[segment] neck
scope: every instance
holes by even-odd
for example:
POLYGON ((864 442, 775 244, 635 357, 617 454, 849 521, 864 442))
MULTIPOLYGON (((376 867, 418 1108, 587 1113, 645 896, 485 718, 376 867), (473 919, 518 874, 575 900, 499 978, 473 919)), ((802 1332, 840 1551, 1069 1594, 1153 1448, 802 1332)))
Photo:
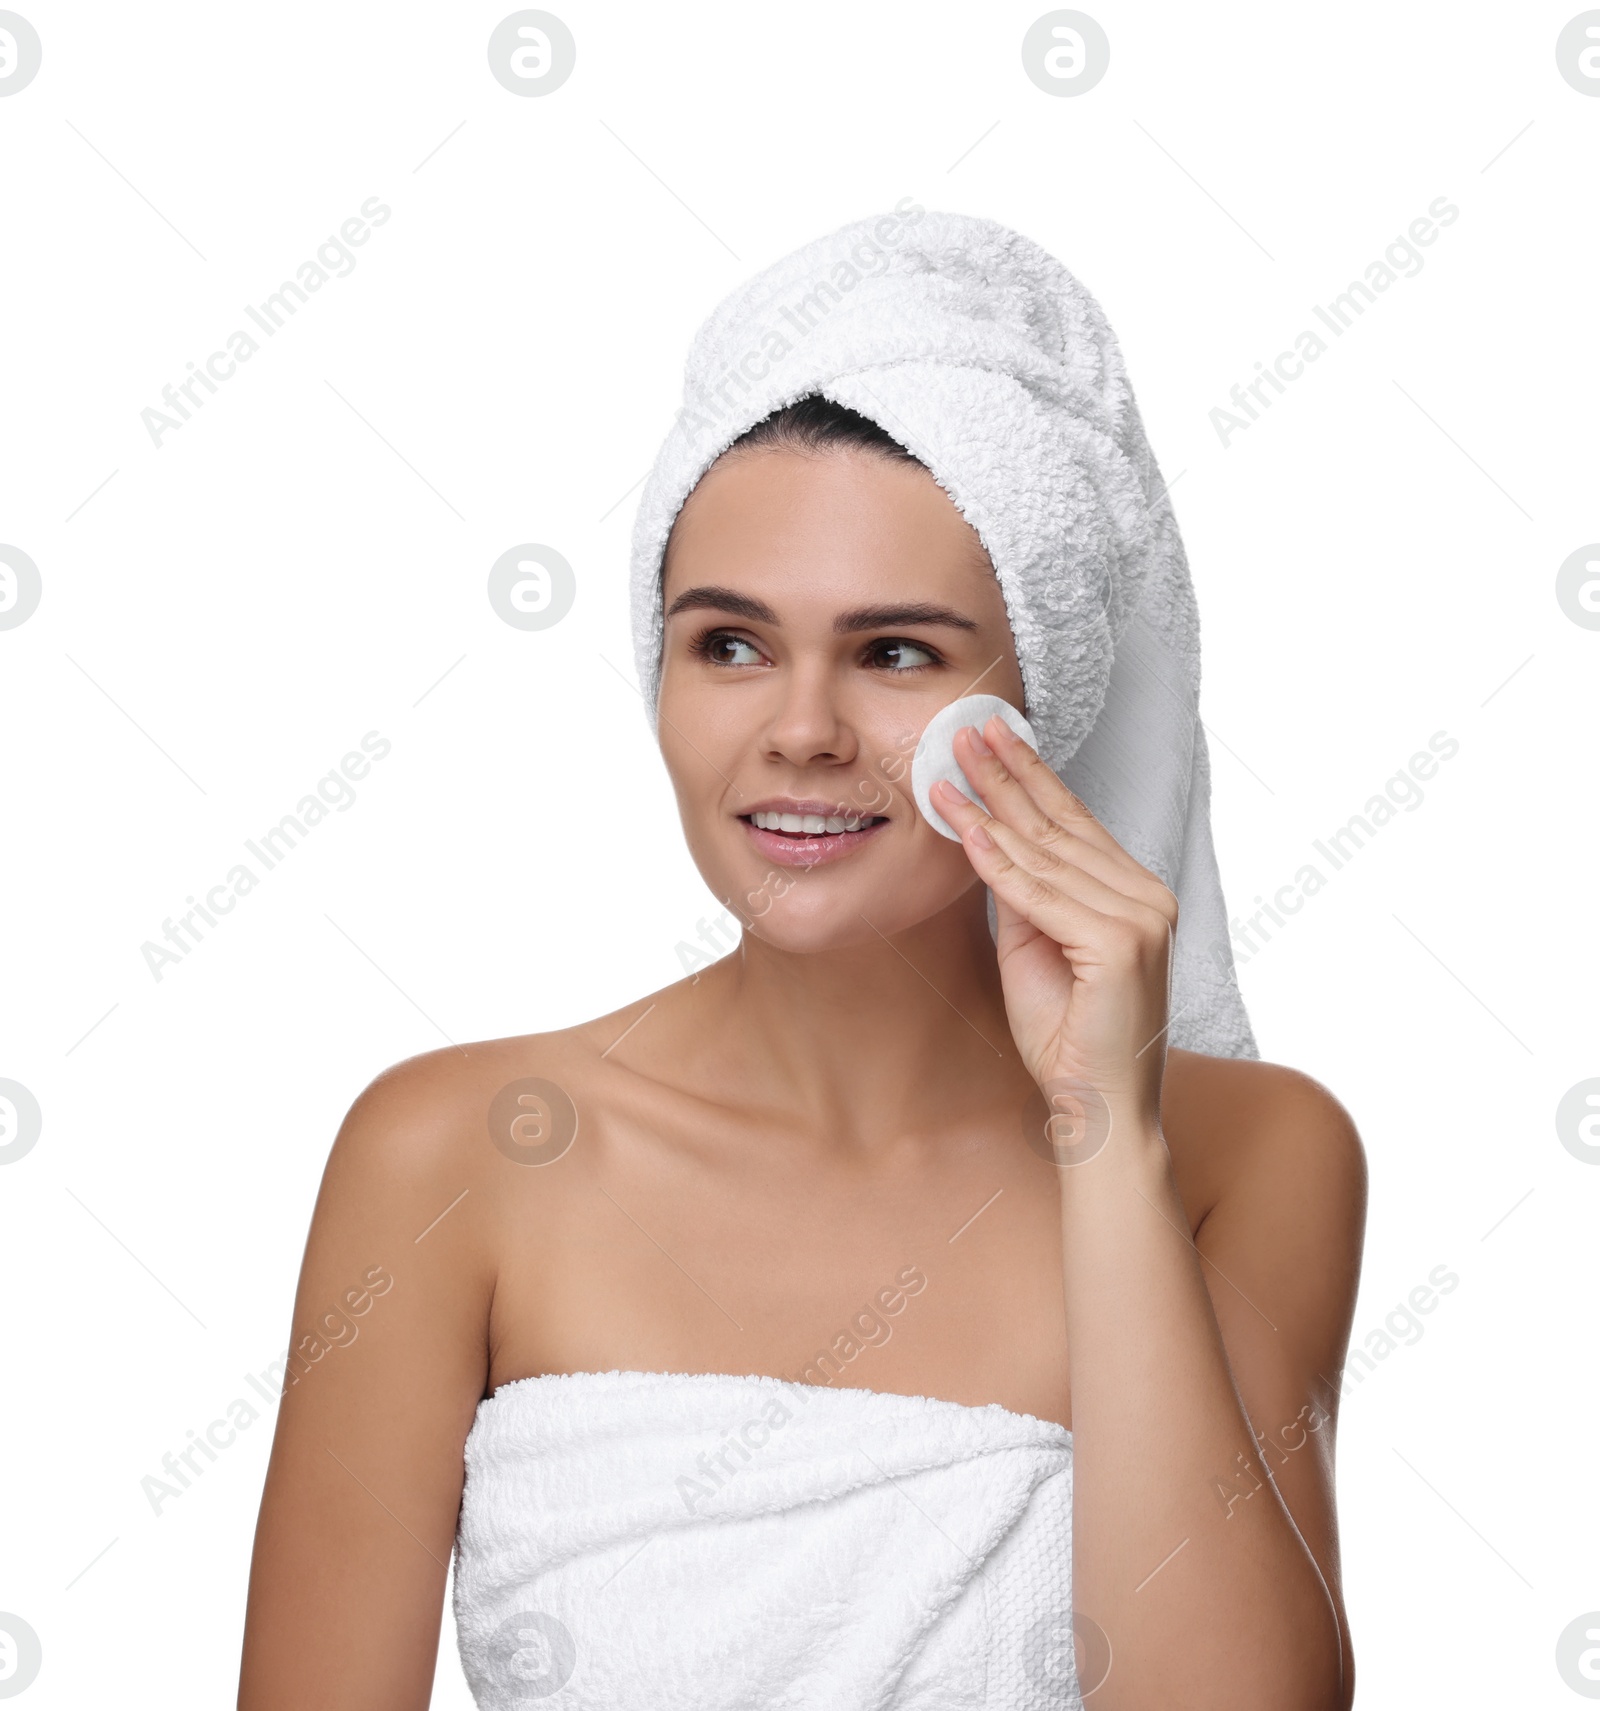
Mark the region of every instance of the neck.
POLYGON ((1009 1030, 983 886, 977 884, 943 912, 890 938, 873 932, 852 946, 824 952, 795 954, 747 932, 735 952, 703 974, 683 1016, 696 1075, 756 1110, 777 1108, 796 1124, 850 1147, 934 1131, 1014 1093, 1019 1110, 1029 1085, 1009 1030))

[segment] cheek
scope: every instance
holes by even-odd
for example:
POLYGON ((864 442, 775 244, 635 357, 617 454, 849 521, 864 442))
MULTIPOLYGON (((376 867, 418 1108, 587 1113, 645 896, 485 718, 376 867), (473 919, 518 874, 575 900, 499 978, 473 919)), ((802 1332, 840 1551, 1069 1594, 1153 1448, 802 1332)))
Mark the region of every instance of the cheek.
POLYGON ((687 732, 662 720, 660 749, 686 836, 693 842, 724 810, 725 801, 739 799, 726 780, 734 776, 734 769, 703 732, 687 732))
POLYGON ((736 764, 748 750, 750 736, 729 719, 729 709, 714 696, 696 692, 692 683, 679 687, 667 676, 657 703, 657 741, 676 794, 684 805, 703 800, 715 789, 730 793, 727 779, 736 779, 736 764))
POLYGON ((979 880, 962 845, 939 834, 923 819, 912 803, 911 810, 913 821, 905 847, 905 884, 923 901, 936 897, 941 906, 979 880))

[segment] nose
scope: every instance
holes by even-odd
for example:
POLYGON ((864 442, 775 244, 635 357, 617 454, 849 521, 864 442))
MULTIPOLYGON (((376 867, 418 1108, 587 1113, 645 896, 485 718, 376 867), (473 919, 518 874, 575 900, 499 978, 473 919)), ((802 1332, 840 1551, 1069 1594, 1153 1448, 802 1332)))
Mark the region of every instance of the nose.
POLYGON ((856 760, 860 741, 841 699, 839 687, 827 660, 795 661, 788 669, 774 674, 775 703, 763 733, 763 746, 766 757, 785 761, 798 768, 821 764, 847 764, 856 760))

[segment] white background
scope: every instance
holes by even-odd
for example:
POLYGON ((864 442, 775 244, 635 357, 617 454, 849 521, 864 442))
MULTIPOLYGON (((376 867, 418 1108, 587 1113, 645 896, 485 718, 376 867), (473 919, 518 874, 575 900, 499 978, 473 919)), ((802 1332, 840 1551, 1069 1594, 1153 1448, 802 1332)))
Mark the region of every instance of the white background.
MULTIPOLYGON (((1024 76, 1019 44, 1042 7, 556 4, 578 42, 571 81, 543 98, 517 98, 490 77, 485 46, 502 6, 64 7, 20 0, 44 45, 38 78, 0 106, 4 337, 0 539, 32 555, 45 589, 35 616, 0 637, 6 867, 2 1074, 30 1087, 45 1113, 39 1145, 0 1173, 5 1394, 0 1603, 42 1636, 32 1707, 231 1704, 270 1409, 157 1516, 140 1487, 281 1351, 311 1204, 332 1136, 353 1097, 384 1065, 444 1043, 567 1026, 680 977, 677 943, 718 910, 690 864, 632 683, 624 567, 637 487, 671 421, 687 341, 724 293, 797 244, 901 199, 996 217, 1048 247, 1096 293, 1118 334, 1187 545, 1201 607, 1218 859, 1234 912, 1280 886, 1440 730, 1458 754, 1240 973, 1262 1054, 1322 1079, 1355 1115, 1371 1160, 1371 1211, 1355 1346, 1441 1264, 1461 1282, 1345 1401, 1338 1452, 1344 1571, 1364 1707, 1567 1705, 1556 1637, 1600 1601, 1593 1435, 1598 1170, 1558 1143, 1557 1101, 1600 1068, 1595 989, 1597 633, 1557 604, 1557 566, 1600 533, 1594 401, 1596 99, 1556 74, 1567 5, 1089 5, 1112 43, 1104 82, 1074 99, 1045 95, 1024 76), (324 824, 158 983, 140 950, 373 729, 393 750, 324 824), (154 446, 139 418, 373 195, 393 218, 183 429, 154 446), (1224 447, 1208 417, 1441 195, 1460 217, 1259 421, 1224 447), (488 565, 524 541, 556 546, 579 579, 571 615, 544 633, 510 629, 486 601, 488 565)), ((447 1613, 435 1705, 468 1706, 447 1613)))

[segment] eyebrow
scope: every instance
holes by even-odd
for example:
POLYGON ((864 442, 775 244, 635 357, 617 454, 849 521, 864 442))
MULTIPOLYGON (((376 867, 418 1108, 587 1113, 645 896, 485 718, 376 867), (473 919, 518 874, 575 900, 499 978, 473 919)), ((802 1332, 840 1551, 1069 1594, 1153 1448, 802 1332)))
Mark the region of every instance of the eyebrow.
POLYGON ((780 622, 775 612, 763 602, 728 588, 712 585, 689 588, 678 596, 667 609, 664 616, 669 618, 681 611, 706 608, 724 611, 755 621, 776 625, 780 622))
POLYGON ((928 602, 915 602, 857 608, 838 614, 833 623, 834 633, 845 634, 868 630, 921 625, 947 626, 975 632, 979 626, 974 620, 948 607, 928 602))
MULTIPOLYGON (((834 633, 842 635, 901 626, 945 626, 976 632, 978 623, 952 608, 927 601, 855 608, 837 614, 832 625, 834 633)), ((714 609, 778 627, 782 624, 775 611, 764 602, 728 588, 710 585, 687 589, 674 600, 664 616, 695 609, 714 609)))

